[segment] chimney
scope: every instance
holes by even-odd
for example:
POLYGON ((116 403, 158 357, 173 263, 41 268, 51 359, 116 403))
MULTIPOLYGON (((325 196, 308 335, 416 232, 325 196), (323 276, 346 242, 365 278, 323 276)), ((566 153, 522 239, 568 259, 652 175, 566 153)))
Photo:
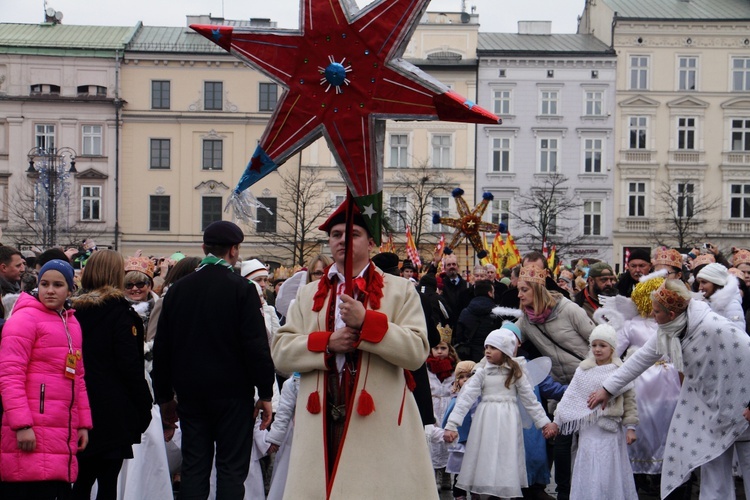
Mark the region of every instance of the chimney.
POLYGON ((518 21, 518 34, 525 35, 551 35, 551 21, 518 21))

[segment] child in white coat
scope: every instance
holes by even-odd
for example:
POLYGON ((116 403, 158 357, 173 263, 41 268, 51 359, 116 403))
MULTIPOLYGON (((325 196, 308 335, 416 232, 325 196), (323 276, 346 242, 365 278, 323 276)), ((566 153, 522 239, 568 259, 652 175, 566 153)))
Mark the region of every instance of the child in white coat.
POLYGON ((522 497, 521 487, 528 487, 521 417, 517 402, 518 397, 536 426, 542 429, 546 438, 552 434, 552 425, 521 368, 513 358, 517 345, 517 337, 510 329, 501 328, 490 333, 485 340, 486 366, 477 370, 460 392, 454 409, 446 424, 445 438, 446 442, 453 442, 458 436, 456 431, 476 399, 481 395, 482 399, 474 414, 461 469, 457 482, 459 488, 474 493, 505 497, 522 497))
POLYGON ((573 468, 570 497, 582 500, 592 500, 604 498, 612 500, 638 500, 632 469, 625 444, 630 444, 636 441, 635 428, 638 422, 635 394, 631 383, 622 395, 618 395, 604 411, 598 407, 592 411, 588 406, 588 396, 602 386, 603 381, 623 364, 614 354, 617 342, 617 334, 613 327, 607 324, 602 324, 594 328, 589 338, 591 349, 589 357, 580 363, 570 384, 556 410, 554 430, 560 427, 563 435, 579 431, 578 451, 573 468))

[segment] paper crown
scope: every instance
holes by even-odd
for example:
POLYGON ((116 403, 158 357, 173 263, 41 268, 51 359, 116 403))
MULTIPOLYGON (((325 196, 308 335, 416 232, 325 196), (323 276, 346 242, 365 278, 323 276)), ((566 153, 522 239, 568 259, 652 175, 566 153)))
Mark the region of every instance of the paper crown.
POLYGON ((448 325, 444 326, 444 327, 438 324, 437 329, 440 335, 441 341, 446 343, 446 344, 450 345, 452 340, 452 328, 448 325))
POLYGON ((687 308, 689 299, 684 298, 675 292, 666 288, 666 281, 654 293, 654 298, 666 309, 673 312, 680 313, 684 311, 687 308))
POLYGON ((692 261, 692 269, 696 269, 700 266, 705 265, 716 262, 714 256, 711 254, 702 254, 695 257, 692 261))
POLYGON ((680 252, 674 249, 659 249, 656 253, 652 260, 652 265, 665 265, 673 267, 678 269, 682 269, 683 260, 680 252))
POLYGON ((742 264, 750 264, 750 251, 743 249, 741 249, 734 253, 733 260, 733 267, 737 267, 742 264))
POLYGON ((273 273, 273 281, 281 280, 285 280, 289 278, 293 273, 290 269, 284 266, 280 266, 280 267, 276 269, 273 273))
POLYGON ((126 273, 130 271, 137 271, 143 273, 153 280, 154 274, 154 265, 152 261, 146 257, 129 257, 125 259, 125 264, 124 269, 126 273))
POLYGON ((533 266, 526 266, 521 268, 519 275, 519 281, 523 281, 529 283, 535 283, 545 285, 546 279, 547 274, 545 269, 541 269, 533 266))

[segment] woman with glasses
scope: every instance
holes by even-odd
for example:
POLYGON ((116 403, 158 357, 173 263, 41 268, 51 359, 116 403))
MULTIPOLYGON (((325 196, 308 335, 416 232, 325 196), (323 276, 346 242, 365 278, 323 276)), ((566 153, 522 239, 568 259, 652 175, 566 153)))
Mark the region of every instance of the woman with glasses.
POLYGON ((667 279, 677 279, 683 281, 685 281, 683 277, 683 258, 681 253, 675 249, 662 248, 655 251, 651 262, 653 271, 660 271, 665 270, 667 273, 665 277, 667 279))
POLYGON ((321 279, 324 274, 324 270, 333 262, 326 255, 318 254, 310 260, 307 266, 307 283, 321 279))

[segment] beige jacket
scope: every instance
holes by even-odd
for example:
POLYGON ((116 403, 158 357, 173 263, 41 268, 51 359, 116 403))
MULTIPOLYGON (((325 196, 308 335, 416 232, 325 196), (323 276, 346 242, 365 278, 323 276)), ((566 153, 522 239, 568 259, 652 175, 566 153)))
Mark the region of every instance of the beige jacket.
POLYGON ((326 411, 313 414, 306 407, 310 394, 320 391, 322 405, 325 409, 325 355, 315 343, 325 329, 328 299, 320 312, 313 312, 313 299, 319 283, 312 283, 301 289, 298 298, 289 309, 286 324, 280 328, 273 342, 272 353, 277 370, 301 373, 295 416, 295 429, 284 499, 438 499, 429 452, 416 402, 406 386, 404 369, 415 370, 423 364, 429 352, 425 320, 419 297, 413 284, 403 278, 385 275, 381 308, 376 312, 369 311, 362 329, 362 338, 373 338, 372 343, 364 340, 360 343, 361 357, 356 381, 354 407, 356 409, 366 378, 366 390, 373 398, 375 411, 363 417, 355 411, 349 412, 339 462, 331 478, 326 479, 326 442, 324 435, 326 411))
POLYGON ((517 325, 520 329, 525 339, 530 339, 543 356, 548 356, 552 362, 551 374, 554 380, 562 384, 569 384, 580 362, 587 357, 589 350, 588 338, 595 325, 584 310, 573 302, 556 292, 549 292, 557 299, 557 304, 545 323, 537 325, 530 323, 525 313, 518 321, 517 325), (551 337, 556 343, 579 356, 575 357, 556 346, 547 336, 551 337))

